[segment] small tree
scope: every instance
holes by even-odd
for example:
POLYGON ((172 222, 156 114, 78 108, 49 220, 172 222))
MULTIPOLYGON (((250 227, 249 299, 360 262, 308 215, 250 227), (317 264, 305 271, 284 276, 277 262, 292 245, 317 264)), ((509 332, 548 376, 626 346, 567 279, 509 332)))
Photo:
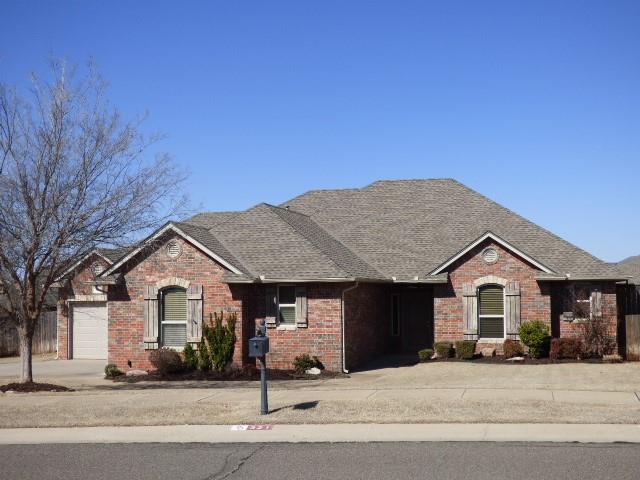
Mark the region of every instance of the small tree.
POLYGON ((536 320, 537 321, 524 322, 519 328, 519 335, 522 343, 528 347, 530 355, 534 358, 540 358, 544 356, 548 353, 551 339, 548 326, 542 321, 536 320))
POLYGON ((181 212, 184 202, 181 186, 185 178, 165 154, 150 160, 145 153, 160 137, 146 137, 140 133, 141 120, 123 121, 119 113, 105 100, 106 85, 92 66, 80 81, 63 63, 52 63, 50 79, 46 80, 34 75, 28 94, 21 94, 17 88, 0 83, 0 285, 4 292, 0 307, 11 319, 19 334, 22 363, 21 382, 32 382, 32 338, 48 293, 61 273, 99 246, 124 246, 181 212))

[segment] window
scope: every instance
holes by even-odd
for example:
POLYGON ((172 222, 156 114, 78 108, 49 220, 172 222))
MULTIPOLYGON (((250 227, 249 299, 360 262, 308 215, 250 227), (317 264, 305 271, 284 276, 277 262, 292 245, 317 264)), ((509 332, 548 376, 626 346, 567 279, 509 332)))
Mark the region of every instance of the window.
POLYGON ((392 336, 399 336, 400 332, 400 294, 392 294, 391 317, 391 332, 392 336))
POLYGON ((279 323, 285 325, 296 325, 296 297, 295 286, 278 286, 278 313, 279 323))
POLYGON ((187 338, 187 299, 186 290, 181 288, 170 288, 162 291, 162 311, 161 309, 162 316, 161 327, 162 345, 167 347, 180 348, 185 346, 187 338))
POLYGON ((478 319, 479 337, 486 339, 502 339, 505 337, 504 332, 504 292, 502 286, 492 285, 480 287, 478 294, 478 319))
POLYGON ((573 309, 575 320, 588 320, 592 318, 591 285, 574 285, 573 290, 573 294, 574 302, 573 309))

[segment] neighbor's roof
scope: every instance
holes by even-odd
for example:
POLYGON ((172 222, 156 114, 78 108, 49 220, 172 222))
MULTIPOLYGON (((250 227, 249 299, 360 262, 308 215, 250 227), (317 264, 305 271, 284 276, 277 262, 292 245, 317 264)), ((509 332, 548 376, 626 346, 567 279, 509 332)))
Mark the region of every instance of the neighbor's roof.
POLYGON ((619 269, 632 277, 630 281, 635 284, 640 285, 640 255, 636 255, 628 258, 618 263, 619 269))
POLYGON ((608 264, 454 180, 448 179, 422 180, 379 181, 360 189, 314 190, 297 197, 279 207, 262 203, 244 212, 219 212, 201 213, 181 223, 193 225, 193 237, 207 233, 218 243, 210 248, 243 271, 241 280, 262 277, 268 279, 349 279, 390 280, 394 278, 400 281, 423 280, 436 269, 483 235, 490 232, 560 276, 569 274, 573 278, 623 278, 617 266, 608 264))

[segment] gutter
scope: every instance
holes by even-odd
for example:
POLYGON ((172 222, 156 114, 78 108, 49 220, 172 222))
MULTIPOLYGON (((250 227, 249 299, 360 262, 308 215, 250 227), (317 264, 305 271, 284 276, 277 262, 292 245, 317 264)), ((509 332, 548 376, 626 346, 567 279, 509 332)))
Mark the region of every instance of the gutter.
POLYGON ((342 369, 343 373, 348 374, 349 372, 346 366, 346 353, 345 330, 345 294, 350 291, 355 290, 359 285, 359 281, 356 281, 355 285, 347 288, 342 291, 341 300, 341 351, 342 369))

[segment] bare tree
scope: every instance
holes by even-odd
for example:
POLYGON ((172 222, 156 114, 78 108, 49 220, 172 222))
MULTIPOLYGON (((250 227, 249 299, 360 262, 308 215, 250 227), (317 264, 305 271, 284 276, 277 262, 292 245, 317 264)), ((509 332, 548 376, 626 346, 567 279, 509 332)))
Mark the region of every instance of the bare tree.
POLYGON ((182 188, 186 175, 177 169, 166 154, 148 158, 147 152, 160 136, 145 137, 141 132, 141 120, 125 121, 106 99, 106 84, 91 65, 81 76, 71 72, 60 62, 53 62, 47 80, 33 75, 30 89, 23 95, 18 88, 0 84, 0 284, 4 292, 0 307, 14 322, 19 334, 22 365, 21 382, 32 382, 32 341, 35 327, 44 306, 47 293, 63 270, 99 246, 119 246, 127 244, 179 213, 186 204, 182 188))

